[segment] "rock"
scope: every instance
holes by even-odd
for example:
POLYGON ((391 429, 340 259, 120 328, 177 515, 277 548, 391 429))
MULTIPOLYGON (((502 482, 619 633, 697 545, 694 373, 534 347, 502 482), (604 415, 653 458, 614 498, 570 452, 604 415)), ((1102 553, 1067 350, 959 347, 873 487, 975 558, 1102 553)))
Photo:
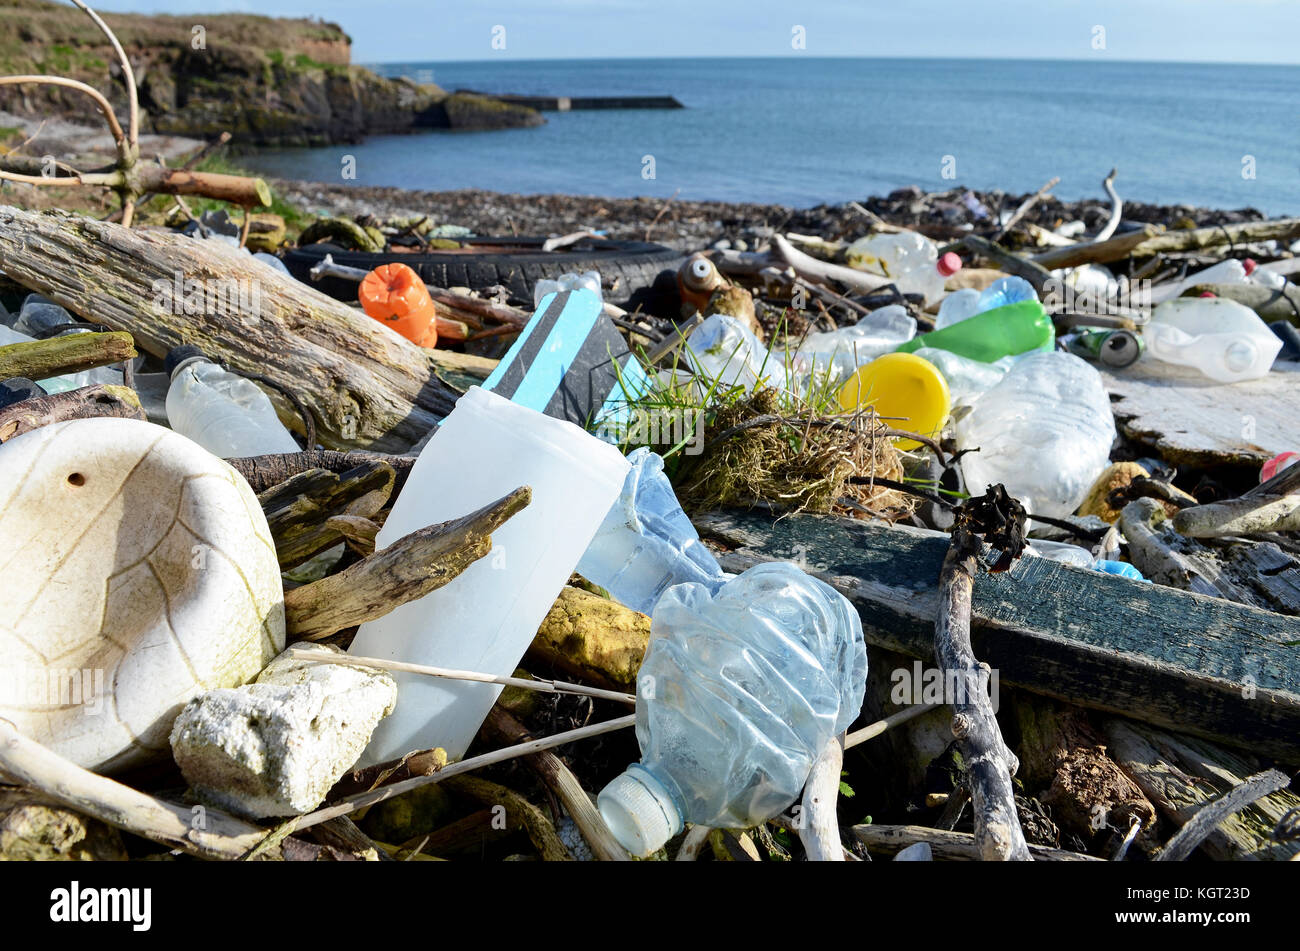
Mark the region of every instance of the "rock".
POLYGON ((201 692, 250 682, 284 647, 283 593, 277 557, 264 514, 246 481, 229 466, 181 435, 143 421, 100 417, 47 425, 0 445, 0 565, 8 594, 0 603, 0 714, 27 736, 83 767, 101 772, 115 771, 164 756, 173 719, 186 702, 201 692))
MULTIPOLYGON (((395 682, 387 673, 371 669, 309 662, 284 655, 274 661, 254 683, 239 688, 214 690, 192 700, 177 718, 171 736, 173 755, 199 799, 240 815, 252 818, 304 814, 320 804, 333 785, 360 756, 378 722, 393 710, 397 694, 395 682)), ((297 645, 321 653, 341 653, 330 647, 297 645)))
POLYGON ((541 625, 528 653, 532 657, 563 670, 575 679, 614 689, 635 689, 636 676, 648 644, 650 632, 650 618, 613 601, 573 587, 565 587, 541 625))
POLYGON ((0 790, 0 861, 124 861, 128 858, 118 831, 106 824, 26 792, 0 790))

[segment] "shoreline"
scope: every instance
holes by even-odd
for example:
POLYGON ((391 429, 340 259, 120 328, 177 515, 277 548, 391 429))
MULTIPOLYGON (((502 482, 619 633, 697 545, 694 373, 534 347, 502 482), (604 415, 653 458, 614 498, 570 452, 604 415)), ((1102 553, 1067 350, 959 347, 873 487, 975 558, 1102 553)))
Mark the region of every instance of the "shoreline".
MULTIPOLYGON (((437 224, 463 225, 481 236, 561 234, 592 227, 603 229, 611 239, 634 240, 647 240, 684 250, 703 247, 723 239, 767 238, 774 229, 809 233, 831 240, 856 238, 868 230, 871 220, 851 206, 854 201, 892 225, 914 229, 938 239, 959 239, 981 222, 960 200, 967 193, 973 194, 990 214, 1016 209, 1029 195, 959 188, 928 194, 913 186, 883 195, 803 208, 771 203, 691 200, 642 196, 631 198, 560 194, 523 194, 474 189, 434 191, 383 186, 344 185, 293 179, 267 178, 277 196, 310 214, 349 215, 370 214, 380 217, 429 215, 437 224)), ((1124 223, 1204 227, 1271 218, 1254 208, 1219 209, 1185 205, 1159 205, 1125 200, 1123 216, 1124 223)), ((1037 203, 1022 220, 1048 228, 1077 219, 1093 232, 1109 217, 1110 203, 1105 198, 1065 201, 1048 196, 1037 203)))

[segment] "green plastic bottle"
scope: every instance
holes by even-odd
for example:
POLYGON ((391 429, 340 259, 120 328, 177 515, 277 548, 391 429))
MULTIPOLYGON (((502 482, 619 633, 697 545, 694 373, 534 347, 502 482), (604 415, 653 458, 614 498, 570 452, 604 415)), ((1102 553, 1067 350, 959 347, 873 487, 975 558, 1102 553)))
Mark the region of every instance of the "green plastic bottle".
POLYGON ((1052 351, 1055 344, 1055 331, 1049 316, 1039 301, 1026 300, 989 310, 935 331, 918 336, 897 348, 898 352, 910 353, 922 347, 940 348, 982 362, 991 363, 1005 356, 1036 350, 1052 351))

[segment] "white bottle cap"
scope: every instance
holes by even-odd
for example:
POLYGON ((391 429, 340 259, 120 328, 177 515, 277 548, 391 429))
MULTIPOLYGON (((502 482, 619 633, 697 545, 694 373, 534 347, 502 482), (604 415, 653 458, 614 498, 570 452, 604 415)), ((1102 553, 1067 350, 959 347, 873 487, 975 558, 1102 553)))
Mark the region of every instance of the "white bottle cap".
POLYGON ((646 856, 656 851, 683 828, 683 820, 677 805, 668 790, 646 770, 634 765, 607 785, 598 796, 597 801, 602 817, 619 842, 633 855, 646 856))

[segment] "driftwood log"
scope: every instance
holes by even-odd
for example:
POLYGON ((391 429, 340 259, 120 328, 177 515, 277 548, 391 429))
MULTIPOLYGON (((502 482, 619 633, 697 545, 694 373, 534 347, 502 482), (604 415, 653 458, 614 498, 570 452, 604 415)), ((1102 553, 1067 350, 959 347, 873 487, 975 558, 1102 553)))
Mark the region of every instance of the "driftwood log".
POLYGON ((0 409, 0 443, 46 425, 69 420, 101 416, 145 420, 145 415, 137 395, 129 387, 107 384, 98 384, 56 394, 28 399, 0 409))
POLYGON ((1153 857, 1153 861, 1181 861, 1187 859, 1210 833, 1220 824, 1258 800, 1284 789, 1290 784, 1290 777, 1277 769, 1269 769, 1247 778, 1219 798, 1202 807, 1182 829, 1153 857))
POLYGON ((978 570, 982 540, 958 522, 939 577, 939 599, 934 641, 936 661, 945 674, 945 684, 952 684, 956 694, 948 699, 953 708, 952 731, 961 754, 969 786, 974 814, 974 836, 981 859, 1022 861, 1031 859, 1016 810, 1012 780, 1020 763, 1004 741, 988 694, 989 668, 978 664, 971 645, 970 629, 974 580, 978 570))
MULTIPOLYGON (((1111 718, 1103 724, 1109 754, 1139 786, 1164 817, 1179 826, 1190 822, 1201 810, 1261 770, 1259 762, 1248 754, 1232 752, 1212 743, 1151 728, 1144 724, 1111 718)), ((1290 860, 1300 853, 1300 840, 1281 841, 1272 836, 1279 821, 1290 811, 1300 806, 1300 796, 1285 789, 1271 793, 1222 819, 1200 845, 1200 851, 1213 860, 1290 860)))
POLYGON ((79 372, 122 362, 137 356, 131 335, 119 332, 72 334, 0 347, 0 379, 19 377, 38 380, 79 372))
POLYGON ((394 491, 400 491, 416 457, 361 451, 310 450, 304 452, 233 458, 224 460, 243 476, 255 493, 260 494, 308 470, 321 469, 340 474, 367 463, 384 463, 394 470, 396 477, 394 491))
POLYGON ((523 486, 503 498, 461 518, 436 524, 405 536, 338 573, 286 592, 284 602, 287 634, 289 638, 318 639, 387 614, 398 607, 448 583, 491 549, 490 534, 531 501, 531 489, 523 486))
MULTIPOLYGON (((140 232, 62 212, 38 213, 0 206, 0 270, 19 283, 46 296, 83 318, 133 333, 137 346, 159 357, 181 344, 196 344, 237 372, 263 376, 296 394, 315 418, 320 441, 328 448, 402 451, 427 433, 450 410, 463 389, 485 379, 493 362, 468 355, 421 349, 374 320, 220 241, 203 241, 172 233, 140 232), (206 300, 221 299, 224 307, 192 306, 200 291, 206 300)), ((301 432, 302 426, 290 401, 272 388, 268 392, 285 424, 301 432)))
POLYGON ((1166 252, 1202 250, 1228 244, 1234 245, 1274 240, 1284 241, 1300 236, 1300 218, 1231 224, 1195 229, 1153 233, 1151 227, 1104 241, 1055 249, 1034 256, 1033 261, 1049 269, 1069 268, 1091 263, 1105 264, 1131 256, 1142 257, 1166 252))
POLYGON ((366 462, 339 474, 322 469, 307 470, 258 495, 258 500, 266 517, 282 570, 293 568, 342 541, 344 536, 336 526, 327 525, 328 519, 338 513, 369 517, 377 514, 390 498, 395 480, 395 472, 384 462, 366 462))
MULTIPOLYGON (((870 851, 890 855, 921 842, 929 843, 935 860, 966 861, 979 861, 982 857, 974 835, 911 825, 885 825, 869 824, 852 827, 852 835, 870 851)), ((1091 856, 1053 848, 1034 845, 1028 847, 1029 854, 1035 861, 1103 861, 1091 856)))
POLYGON ((1300 530, 1300 465, 1293 465, 1279 473, 1272 479, 1248 491, 1236 499, 1185 508, 1173 516, 1173 528, 1180 533, 1192 537, 1211 537, 1269 532, 1300 530))

